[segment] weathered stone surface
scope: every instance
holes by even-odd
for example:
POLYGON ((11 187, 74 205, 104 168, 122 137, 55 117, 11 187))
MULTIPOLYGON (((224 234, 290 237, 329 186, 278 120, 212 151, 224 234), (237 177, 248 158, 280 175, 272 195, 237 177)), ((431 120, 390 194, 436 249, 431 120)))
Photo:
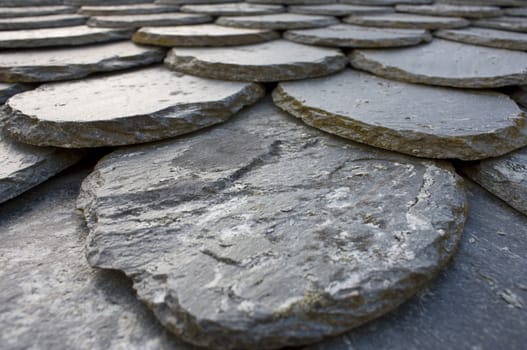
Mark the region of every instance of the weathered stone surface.
POLYGON ((124 5, 137 4, 152 3, 152 0, 63 0, 65 4, 79 6, 97 6, 118 5, 124 5))
POLYGON ((158 13, 175 12, 180 8, 177 6, 162 5, 150 4, 134 4, 130 5, 101 6, 84 6, 79 9, 79 13, 84 15, 91 16, 125 15, 136 14, 149 14, 158 13))
POLYGON ((523 148, 519 150, 497 158, 493 158, 473 163, 469 163, 462 167, 462 171, 472 179, 492 193, 522 213, 527 215, 527 148, 523 148))
POLYGON ((357 5, 383 5, 387 6, 401 4, 411 4, 415 5, 424 4, 429 4, 434 2, 434 0, 340 0, 341 4, 342 3, 357 5))
POLYGON ((271 4, 293 5, 313 5, 330 4, 338 2, 338 0, 245 0, 249 3, 271 4))
POLYGON ((416 45, 420 43, 429 41, 433 38, 426 30, 412 29, 378 28, 372 27, 356 26, 345 24, 339 24, 330 27, 299 30, 291 30, 284 33, 284 38, 301 43, 316 45, 340 47, 366 48, 385 47, 394 47, 416 45))
POLYGON ((521 86, 517 88, 517 89, 511 96, 517 103, 525 108, 527 108, 527 85, 523 86, 521 86))
POLYGON ((37 16, 29 17, 6 18, 0 19, 0 30, 8 30, 31 29, 61 27, 80 25, 85 24, 87 17, 74 14, 60 14, 58 15, 37 16))
POLYGON ((454 251, 464 222, 464 194, 460 179, 448 165, 373 149, 329 136, 290 120, 267 101, 243 113, 232 122, 204 133, 168 142, 115 152, 103 160, 83 184, 79 202, 88 223, 87 256, 91 266, 121 270, 133 278, 138 297, 150 307, 165 326, 186 340, 215 349, 267 349, 312 342, 326 335, 339 333, 395 308, 434 275, 454 251))
POLYGON ((160 14, 131 15, 117 16, 109 16, 91 17, 88 23, 89 26, 98 27, 123 28, 137 28, 145 26, 170 26, 194 24, 206 23, 212 21, 211 17, 205 15, 178 13, 164 13, 160 14))
POLYGON ((525 254, 527 250, 527 217, 517 212, 470 181, 466 181, 469 212, 459 249, 451 264, 441 272, 436 280, 414 298, 386 316, 341 336, 304 349, 309 350, 351 350, 380 349, 384 350, 449 349, 523 349, 526 341, 527 313, 527 276, 524 272, 527 261, 525 254))
POLYGON ((147 142, 172 137, 186 133, 224 121, 245 106, 253 103, 263 96, 264 90, 258 84, 217 81, 182 75, 168 70, 162 66, 103 77, 95 77, 81 81, 59 83, 42 85, 34 90, 14 96, 6 104, 6 113, 10 116, 6 121, 5 130, 12 136, 28 144, 74 148, 122 145, 147 142))
POLYGON ((152 45, 172 47, 176 46, 181 47, 222 46, 231 46, 251 44, 263 42, 279 38, 280 34, 272 30, 228 27, 221 26, 213 24, 204 24, 200 25, 183 26, 165 27, 144 27, 140 29, 134 34, 133 39, 136 43, 152 45))
MULTIPOLYGON (((4 103, 8 98, 16 94, 30 89, 30 86, 29 86, 22 84, 6 84, 0 83, 0 105, 4 103)), ((0 120, 2 119, 1 116, 1 109, 0 112, 0 120)))
POLYGON ((505 30, 521 32, 527 32, 527 19, 520 17, 497 17, 499 18, 481 19, 473 22, 473 25, 478 27, 491 28, 505 30))
MULTIPOLYGON (((493 6, 525 6, 525 0, 478 0, 478 5, 493 6)), ((436 0, 437 3, 442 3, 458 5, 474 5, 474 0, 436 0)))
POLYGON ((471 27, 472 28, 456 29, 448 29, 436 31, 434 35, 438 37, 454 41, 462 42, 471 44, 491 47, 514 50, 522 50, 527 51, 527 34, 515 32, 492 29, 471 27))
POLYGON ((29 48, 59 46, 74 46, 113 41, 128 39, 132 36, 132 31, 124 29, 93 28, 86 26, 71 26, 73 27, 18 30, 14 31, 0 31, 0 48, 29 48))
POLYGON ((524 84, 527 80, 527 53, 493 48, 470 45, 439 39, 435 39, 429 43, 413 47, 387 50, 355 50, 350 55, 350 63, 356 68, 372 72, 376 75, 398 80, 419 83, 468 88, 489 88, 513 85, 524 84))
POLYGON ((18 198, 3 204, 0 208, 0 228, 2 243, 0 247, 0 340, 2 350, 39 349, 89 349, 98 350, 119 349, 142 350, 148 349, 163 350, 189 350, 193 348, 178 341, 161 326, 151 312, 136 299, 129 281, 121 273, 92 269, 87 263, 84 254, 85 237, 86 233, 85 225, 75 209, 75 199, 78 193, 81 181, 92 169, 75 167, 75 171, 71 171, 51 180, 18 198))
POLYGON ((0 6, 11 7, 33 6, 46 6, 63 5, 63 1, 61 0, 0 0, 0 6))
POLYGON ((335 24, 339 22, 336 18, 328 16, 320 16, 284 13, 282 14, 276 14, 256 16, 227 16, 221 17, 215 22, 218 24, 227 26, 251 28, 282 30, 304 28, 310 28, 323 27, 335 24))
POLYGON ((384 13, 390 13, 394 12, 393 7, 375 6, 368 6, 352 5, 337 3, 339 4, 314 5, 290 6, 288 10, 292 13, 304 14, 317 15, 344 16, 361 14, 384 13))
POLYGON ((467 6, 443 4, 435 4, 431 5, 397 5, 396 8, 397 12, 420 14, 434 16, 446 16, 461 17, 476 18, 495 17, 503 14, 502 10, 498 7, 494 6, 467 6))
POLYGON ((155 2, 156 4, 171 5, 185 5, 208 4, 229 3, 237 2, 241 2, 241 0, 156 0, 155 2))
POLYGON ((312 126, 349 139, 374 146, 420 157, 435 158, 455 158, 467 160, 479 159, 502 155, 527 144, 527 123, 526 116, 508 96, 492 92, 479 92, 424 86, 391 81, 353 70, 347 70, 336 75, 320 79, 279 84, 277 89, 273 92, 273 99, 278 106, 312 126), (460 114, 461 109, 463 118, 452 117, 460 114), (346 90, 346 94, 338 93, 346 90))
POLYGON ((243 81, 270 82, 303 79, 328 75, 343 69, 347 63, 345 57, 339 50, 303 45, 283 40, 275 40, 264 43, 234 47, 206 48, 174 48, 167 55, 165 62, 171 69, 194 75, 217 79, 243 81))
POLYGON ((468 26, 471 23, 465 19, 452 17, 429 16, 409 14, 399 13, 394 14, 364 15, 351 16, 344 18, 343 21, 351 24, 377 27, 400 28, 432 29, 453 28, 460 28, 468 26))
POLYGON ((126 41, 124 42, 110 43, 68 48, 33 49, 5 51, 0 54, 0 81, 7 82, 43 82, 81 78, 93 73, 120 70, 128 68, 147 65, 162 61, 164 54, 164 50, 153 47, 142 47, 126 41))
POLYGON ((247 3, 228 3, 224 4, 214 4, 192 5, 183 5, 179 11, 189 13, 199 13, 214 16, 233 16, 256 15, 260 15, 285 12, 285 7, 279 5, 251 4, 247 3))
POLYGON ((41 6, 29 7, 0 7, 0 18, 10 18, 21 17, 36 16, 51 15, 72 13, 76 13, 77 9, 73 7, 67 6, 41 6))
POLYGON ((39 184, 80 160, 83 154, 79 152, 54 148, 44 148, 27 145, 14 141, 5 136, 0 133, 0 204, 15 197, 33 187, 39 184))
POLYGON ((504 9, 505 14, 509 16, 516 16, 523 17, 527 17, 527 7, 523 7, 525 8, 510 8, 504 9))

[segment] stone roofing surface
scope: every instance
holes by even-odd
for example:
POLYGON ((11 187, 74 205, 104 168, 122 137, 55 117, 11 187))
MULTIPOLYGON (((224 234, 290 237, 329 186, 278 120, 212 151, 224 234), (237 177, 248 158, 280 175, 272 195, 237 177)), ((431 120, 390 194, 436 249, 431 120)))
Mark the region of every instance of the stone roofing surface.
POLYGON ((0 337, 0 349, 274 349, 294 347, 305 349, 524 349, 527 333, 527 2, 517 0, 0 0, 0 337))

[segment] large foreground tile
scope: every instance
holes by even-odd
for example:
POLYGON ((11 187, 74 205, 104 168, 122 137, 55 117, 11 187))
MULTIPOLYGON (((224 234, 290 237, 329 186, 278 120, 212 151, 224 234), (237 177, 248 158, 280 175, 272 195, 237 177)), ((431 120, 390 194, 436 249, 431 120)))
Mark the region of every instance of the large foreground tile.
POLYGON ((37 29, 6 31, 0 31, 0 48, 31 48, 57 46, 74 46, 113 41, 129 39, 132 35, 132 31, 124 29, 94 28, 83 26, 74 26, 70 27, 37 29))
POLYGON ((74 148, 132 144, 164 139, 186 133, 224 121, 243 107, 256 101, 264 94, 263 88, 256 84, 210 80, 178 74, 163 67, 154 67, 146 69, 71 82, 45 84, 32 91, 16 95, 7 102, 6 109, 9 116, 6 122, 5 130, 16 138, 30 144, 74 148))
POLYGON ((350 62, 353 67, 371 72, 377 75, 392 79, 418 83, 466 88, 492 88, 510 85, 521 85, 527 83, 527 53, 465 44, 435 38, 431 43, 406 48, 386 50, 355 50, 350 55, 350 62))
POLYGON ((133 36, 133 41, 141 44, 172 47, 191 47, 214 46, 233 46, 253 44, 276 39, 280 37, 278 32, 266 29, 237 28, 220 26, 215 24, 204 24, 200 25, 181 26, 165 27, 144 27, 138 30, 133 36))
POLYGON ((139 46, 126 41, 115 43, 110 43, 68 48, 33 49, 4 51, 0 53, 0 81, 7 82, 41 82, 72 79, 81 78, 93 73, 119 70, 139 66, 149 65, 161 61, 164 56, 164 50, 159 48, 139 46))
POLYGON ((118 151, 103 159, 83 184, 79 200, 90 232, 87 239, 87 257, 92 266, 122 270, 133 279, 139 298, 149 306, 164 325, 183 339, 215 349, 268 349, 311 342, 328 335, 341 333, 393 309, 423 286, 447 261, 454 251, 463 228, 465 199, 461 180, 448 164, 408 157, 346 142, 294 122, 266 101, 241 114, 232 122, 205 132, 172 141, 118 151))
POLYGON ((496 93, 423 86, 387 80, 372 75, 351 70, 346 71, 326 78, 279 84, 273 95, 275 103, 281 108, 313 126, 337 135, 374 146, 420 157, 435 158, 480 159, 504 154, 527 144, 527 121, 525 115, 508 96, 496 93))
POLYGON ((337 24, 330 27, 309 29, 291 30, 284 33, 284 38, 300 43, 325 46, 341 47, 362 48, 395 47, 416 45, 420 43, 432 40, 432 37, 427 30, 413 29, 381 28, 359 26, 355 26, 346 24, 337 24))
POLYGON ((324 48, 302 45, 283 40, 276 40, 264 43, 234 47, 214 48, 174 48, 168 54, 165 62, 171 69, 190 74, 216 79, 243 81, 270 82, 303 79, 331 74, 342 69, 346 66, 345 56, 339 51, 335 49, 324 48))

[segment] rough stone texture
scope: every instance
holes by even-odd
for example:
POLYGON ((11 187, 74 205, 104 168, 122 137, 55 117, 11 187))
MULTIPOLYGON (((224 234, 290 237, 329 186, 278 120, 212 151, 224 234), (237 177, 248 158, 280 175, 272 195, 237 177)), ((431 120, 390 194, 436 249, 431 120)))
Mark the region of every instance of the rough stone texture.
POLYGON ((339 50, 302 45, 283 40, 276 40, 258 44, 235 47, 213 48, 174 48, 167 55, 165 62, 171 69, 190 74, 215 79, 242 81, 272 82, 303 79, 328 75, 343 69, 347 65, 346 58, 339 50))
POLYGON ((408 46, 415 45, 432 40, 432 36, 425 30, 411 29, 378 28, 370 27, 356 26, 344 24, 340 24, 329 27, 300 30, 291 30, 284 33, 284 38, 293 41, 306 44, 327 46, 361 48, 391 47, 408 46))
POLYGON ((0 0, 0 6, 11 7, 33 6, 46 6, 63 5, 63 1, 61 0, 0 0))
POLYGON ((211 17, 204 15, 177 13, 164 13, 160 14, 131 15, 115 16, 109 16, 91 17, 88 23, 89 26, 98 27, 123 28, 137 28, 145 26, 167 26, 184 25, 206 23, 212 21, 211 17))
POLYGON ((505 14, 509 16, 516 16, 523 17, 527 17, 527 7, 523 7, 525 8, 510 8, 504 9, 505 14))
POLYGON ((512 209, 471 182, 466 181, 469 212, 459 249, 452 263, 440 273, 437 279, 413 299, 385 317, 341 336, 304 349, 309 350, 360 350, 375 349, 379 350, 456 349, 523 349, 527 340, 525 330, 527 326, 527 276, 524 272, 527 261, 525 254, 527 250, 527 217, 512 209))
POLYGON ((517 88, 511 96, 517 103, 525 108, 527 108, 527 85, 523 86, 521 86, 517 88))
MULTIPOLYGON (((525 0, 478 0, 478 5, 493 6, 525 6, 525 0)), ((444 3, 458 5, 474 5, 474 0, 436 0, 437 3, 444 3)))
POLYGON ((110 349, 151 350, 189 350, 193 348, 178 341, 161 326, 151 312, 136 299, 129 281, 122 274, 112 271, 105 271, 91 268, 86 261, 84 251, 86 230, 85 225, 75 209, 75 199, 78 193, 81 181, 92 169, 75 167, 75 171, 70 171, 32 190, 20 197, 0 206, 0 236, 2 240, 0 247, 0 340, 3 350, 40 349, 53 349, 57 350, 80 349, 106 350, 110 349))
MULTIPOLYGON (((18 93, 31 89, 31 87, 27 85, 21 84, 8 84, 0 83, 0 105, 1 105, 10 97, 18 93)), ((0 120, 2 119, 1 114, 1 108, 0 111, 0 120)))
POLYGON ((292 13, 305 14, 318 15, 341 16, 353 15, 362 14, 385 13, 390 13, 394 12, 393 7, 373 6, 366 6, 354 5, 342 4, 337 4, 318 5, 296 6, 290 6, 288 11, 292 13))
POLYGON ((407 157, 346 142, 289 120, 267 101, 239 116, 234 122, 201 134, 168 142, 115 152, 103 160, 83 184, 79 202, 88 223, 87 256, 91 266, 121 270, 133 278, 140 299, 147 303, 164 325, 184 339, 216 349, 267 349, 316 341, 323 336, 339 333, 395 308, 438 272, 454 251, 464 223, 464 195, 461 180, 447 164, 407 157))
POLYGON ((401 4, 410 4, 415 5, 426 4, 430 4, 434 2, 434 0, 340 0, 341 4, 342 3, 357 5, 383 5, 387 6, 401 4))
POLYGON ((220 26, 213 24, 204 24, 202 25, 181 26, 169 27, 143 27, 134 34, 133 39, 136 43, 151 45, 174 47, 174 46, 183 47, 220 46, 231 46, 253 44, 267 41, 279 38, 280 34, 272 30, 228 27, 220 26))
POLYGON ((282 14, 276 14, 256 16, 230 16, 220 17, 216 22, 217 24, 235 27, 256 28, 281 30, 305 28, 312 28, 329 26, 338 23, 337 19, 333 17, 284 13, 282 14))
POLYGON ((156 4, 169 5, 184 5, 209 4, 230 3, 239 2, 242 0, 156 0, 155 2, 156 4))
POLYGON ((468 26, 471 23, 465 19, 452 17, 428 16, 400 13, 394 14, 364 15, 353 16, 347 17, 343 19, 344 22, 357 25, 376 27, 401 28, 430 29, 455 28, 460 28, 468 26))
POLYGON ((492 193, 522 213, 527 215, 527 147, 505 155, 501 157, 488 159, 474 163, 470 163, 462 167, 462 171, 472 179, 492 193))
POLYGON ((160 5, 152 4, 134 4, 130 5, 104 6, 84 6, 79 9, 79 13, 84 15, 91 16, 125 15, 136 14, 149 14, 158 13, 175 12, 180 8, 177 6, 160 5))
POLYGON ((406 48, 386 50, 355 50, 350 55, 350 63, 356 68, 372 72, 376 75, 398 80, 419 83, 467 88, 489 88, 521 84, 527 82, 527 53, 458 43, 439 39, 434 39, 431 43, 406 48))
POLYGON ((119 42, 68 48, 34 49, 5 51, 0 54, 0 81, 7 82, 41 82, 82 78, 92 73, 119 70, 134 67, 147 65, 161 61, 164 56, 164 50, 152 47, 142 47, 129 42, 119 42))
POLYGON ((434 16, 445 16, 462 17, 475 18, 496 17, 503 14, 502 10, 498 7, 494 6, 466 6, 443 4, 435 4, 431 5, 397 5, 395 9, 399 12, 419 14, 434 16))
POLYGON ((58 15, 37 16, 31 17, 26 17, 6 18, 0 19, 0 30, 8 30, 31 29, 61 27, 80 25, 85 24, 87 17, 74 14, 60 14, 58 15))
POLYGON ((292 5, 315 5, 330 4, 338 2, 338 0, 245 0, 249 3, 273 4, 292 5))
POLYGON ((29 48, 59 46, 74 46, 122 40, 130 38, 133 32, 125 29, 93 28, 85 26, 73 26, 71 27, 23 30, 9 31, 0 31, 0 48, 29 48))
POLYGON ((526 116, 508 96, 492 92, 466 91, 454 89, 431 87, 392 81, 351 70, 347 70, 336 75, 320 79, 287 83, 280 83, 273 93, 273 99, 278 106, 312 126, 349 139, 374 146, 420 157, 435 158, 455 158, 467 160, 480 159, 504 154, 527 144, 527 123, 526 116), (461 112, 462 118, 452 118, 461 112), (338 93, 346 90, 346 94, 338 93))
POLYGON ((435 36, 449 40, 484 46, 506 49, 527 51, 527 34, 493 29, 470 27, 472 28, 459 29, 439 30, 434 33, 435 36))
POLYGON ((499 18, 481 19, 473 22, 473 25, 478 27, 491 28, 505 30, 521 32, 527 33, 527 19, 520 17, 497 17, 499 18))
POLYGON ((28 144, 74 148, 124 145, 159 140, 191 132, 224 121, 245 106, 253 103, 263 96, 265 90, 257 84, 216 81, 178 74, 163 67, 156 67, 103 77, 95 77, 81 81, 59 83, 42 85, 34 90, 14 96, 6 103, 6 112, 9 116, 5 124, 6 133, 28 144))
POLYGON ((51 15, 72 13, 76 13, 77 9, 73 7, 67 6, 38 6, 34 7, 0 7, 0 18, 10 18, 21 17, 36 16, 51 15))
POLYGON ((215 4, 193 5, 183 5, 179 11, 189 13, 199 13, 214 16, 232 16, 255 15, 260 15, 285 12, 285 8, 280 5, 248 4, 250 3, 229 3, 225 4, 215 4))
POLYGON ((152 3, 152 0, 63 0, 65 4, 69 5, 82 6, 106 6, 110 4, 113 5, 124 5, 137 4, 152 3))
POLYGON ((5 136, 0 133, 0 204, 15 197, 33 187, 39 184, 80 160, 82 153, 54 148, 44 148, 27 145, 14 141, 5 136))

